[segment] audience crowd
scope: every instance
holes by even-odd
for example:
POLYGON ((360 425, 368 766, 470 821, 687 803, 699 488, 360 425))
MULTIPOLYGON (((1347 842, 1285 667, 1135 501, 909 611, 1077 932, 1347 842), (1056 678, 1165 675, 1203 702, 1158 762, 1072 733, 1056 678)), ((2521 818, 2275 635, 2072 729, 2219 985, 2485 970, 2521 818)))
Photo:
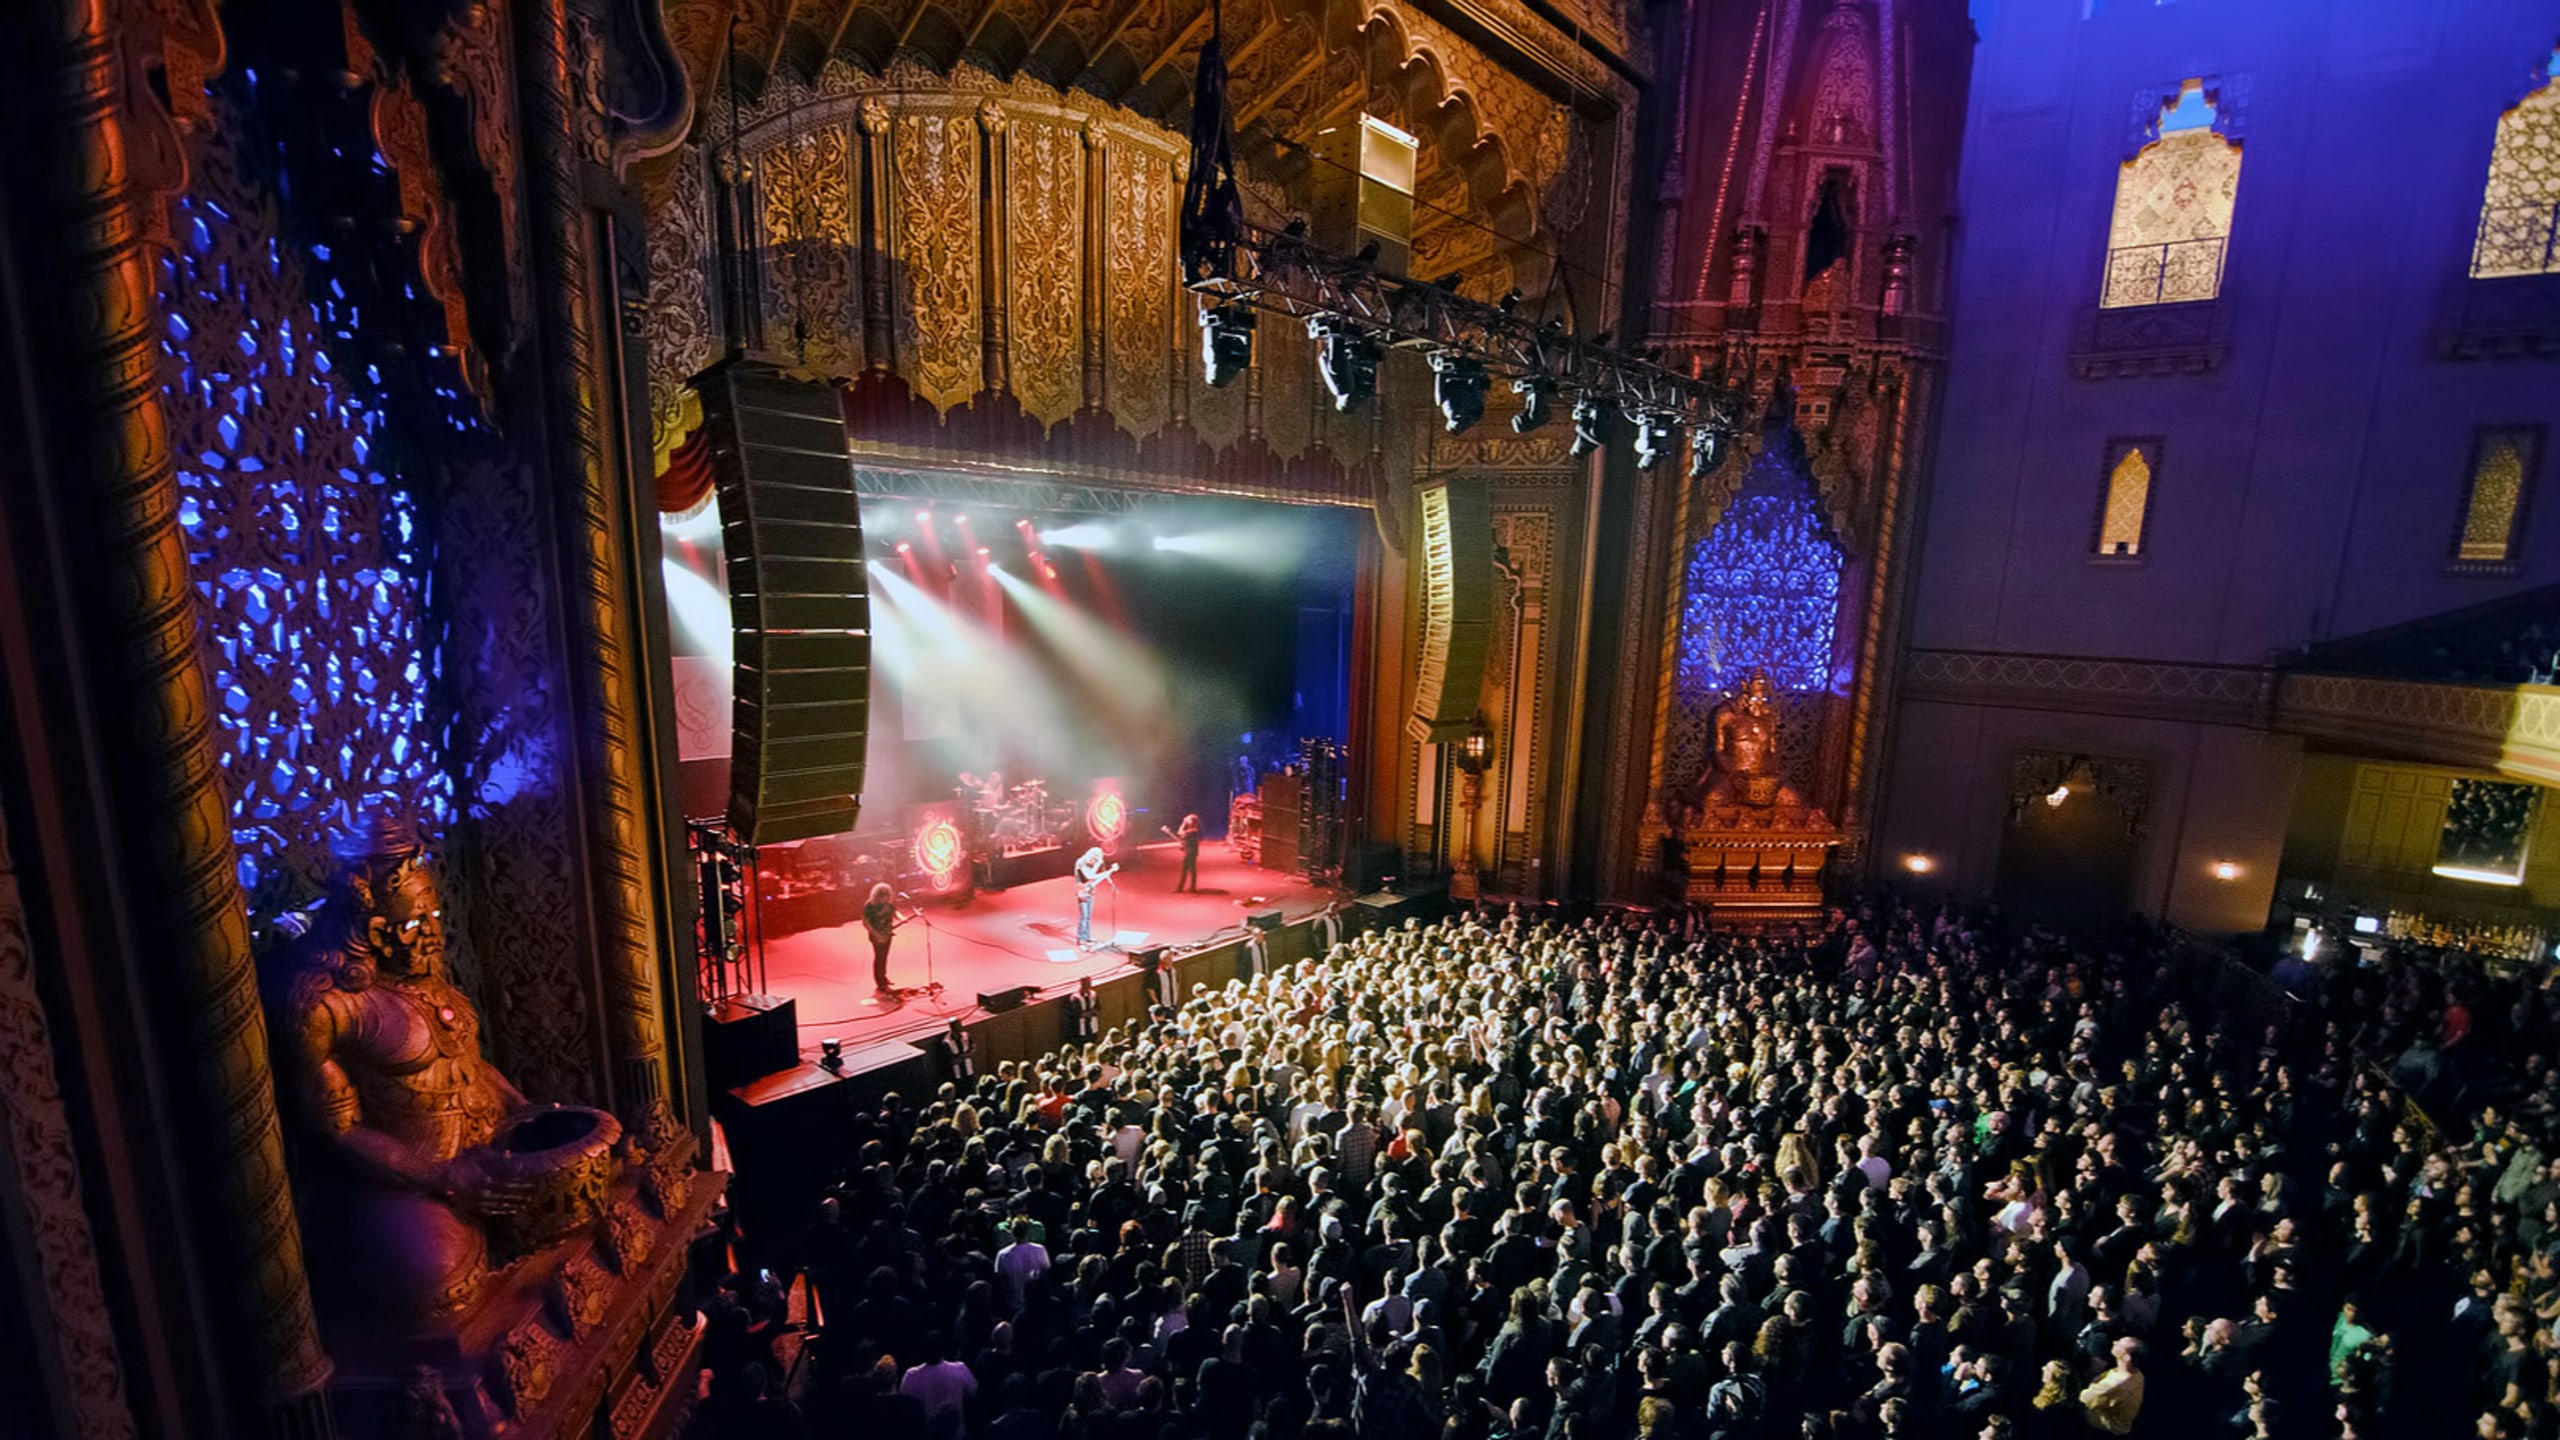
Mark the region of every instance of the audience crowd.
POLYGON ((1292 970, 1205 992, 1132 1026, 863 1115, 840 1181, 786 1248, 806 1287, 761 1271, 731 1278, 706 1305, 704 1440, 814 1436, 885 1440, 2057 1440, 2088 1436, 2560 1439, 2560 1085, 2551 1066, 2560 993, 2551 971, 2493 976, 2465 957, 2402 953, 2321 969, 2297 998, 2233 981, 2225 960, 2138 928, 2095 941, 1875 900, 1793 938, 1724 934, 1651 918, 1476 917, 1361 935, 1292 970))

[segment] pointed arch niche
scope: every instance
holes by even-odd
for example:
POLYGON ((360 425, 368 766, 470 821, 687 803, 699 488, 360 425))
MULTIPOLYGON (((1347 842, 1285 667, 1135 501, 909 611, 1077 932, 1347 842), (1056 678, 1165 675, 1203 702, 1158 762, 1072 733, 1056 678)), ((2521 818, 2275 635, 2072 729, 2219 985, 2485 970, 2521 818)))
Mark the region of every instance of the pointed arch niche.
POLYGON ((1841 602, 1849 558, 1833 532, 1797 437, 1789 427, 1761 447, 1732 495, 1686 550, 1683 570, 1664 764, 1666 784, 1684 787, 1703 773, 1708 762, 1710 714, 1757 669, 1766 669, 1780 694, 1781 755, 1790 787, 1822 804, 1833 718, 1850 690, 1850 670, 1838 662, 1841 602))

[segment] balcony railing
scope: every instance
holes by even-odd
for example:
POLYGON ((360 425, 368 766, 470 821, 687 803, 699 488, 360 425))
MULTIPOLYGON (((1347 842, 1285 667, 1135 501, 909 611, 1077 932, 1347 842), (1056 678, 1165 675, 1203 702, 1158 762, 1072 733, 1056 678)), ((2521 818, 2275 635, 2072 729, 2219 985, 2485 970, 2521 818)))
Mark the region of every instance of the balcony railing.
POLYGON ((2474 279, 2560 272, 2560 201, 2485 205, 2483 209, 2471 269, 2474 279))
POLYGON ((2101 308, 2119 308, 2210 300, 2218 294, 2227 238, 2218 236, 2186 241, 2112 248, 2108 253, 2101 308))

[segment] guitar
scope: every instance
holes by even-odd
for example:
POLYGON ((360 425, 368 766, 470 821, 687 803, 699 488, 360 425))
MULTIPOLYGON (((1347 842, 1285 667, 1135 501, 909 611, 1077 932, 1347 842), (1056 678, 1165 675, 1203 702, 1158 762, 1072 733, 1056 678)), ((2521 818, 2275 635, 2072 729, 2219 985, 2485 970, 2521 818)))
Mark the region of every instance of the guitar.
POLYGON ((1078 891, 1079 900, 1090 899, 1099 886, 1110 880, 1120 866, 1114 864, 1087 880, 1080 881, 1078 891))

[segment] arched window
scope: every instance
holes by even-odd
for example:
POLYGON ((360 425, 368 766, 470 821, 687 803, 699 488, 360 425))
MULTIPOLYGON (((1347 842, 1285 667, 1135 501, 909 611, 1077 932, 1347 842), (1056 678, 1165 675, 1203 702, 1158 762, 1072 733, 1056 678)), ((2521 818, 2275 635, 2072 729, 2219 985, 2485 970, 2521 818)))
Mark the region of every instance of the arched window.
POLYGON ((2456 563, 2499 564, 2517 559, 2519 532, 2532 471, 2538 462, 2542 432, 2536 427, 2484 429, 2477 433, 2455 553, 2456 563))
POLYGON ((2156 441, 2111 441, 2095 550, 2101 557, 2134 558, 2143 552, 2150 487, 2159 447, 2156 441))
POLYGON ((2479 278, 2560 272, 2560 48, 2556 48, 2545 65, 2545 82, 2500 116, 2483 197, 2471 274, 2479 278))
POLYGON ((2162 112, 2154 139, 2121 167, 2112 215, 2101 305, 2112 308, 2209 300, 2218 295, 2242 158, 2239 147, 2213 128, 2218 110, 2200 80, 2190 79, 2162 112))

